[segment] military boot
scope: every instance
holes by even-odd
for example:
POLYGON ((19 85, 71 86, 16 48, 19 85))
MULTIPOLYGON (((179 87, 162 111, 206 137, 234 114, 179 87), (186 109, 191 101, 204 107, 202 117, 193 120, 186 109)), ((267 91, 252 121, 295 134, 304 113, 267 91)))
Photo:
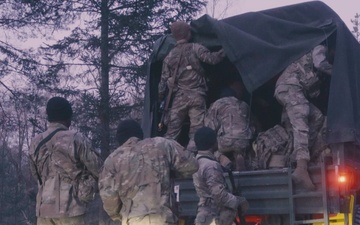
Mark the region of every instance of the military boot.
POLYGON ((297 165, 293 173, 292 174, 292 178, 296 185, 298 185, 305 188, 308 191, 314 191, 316 188, 314 184, 313 184, 311 180, 307 169, 308 169, 307 163, 308 164, 307 160, 303 159, 301 159, 297 161, 297 165))

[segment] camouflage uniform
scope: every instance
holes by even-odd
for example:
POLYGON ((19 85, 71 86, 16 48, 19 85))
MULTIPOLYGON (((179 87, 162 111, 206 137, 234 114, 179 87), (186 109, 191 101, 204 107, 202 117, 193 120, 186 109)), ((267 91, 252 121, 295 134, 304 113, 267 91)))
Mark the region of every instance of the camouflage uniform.
POLYGON ((206 99, 205 99, 207 88, 205 75, 205 71, 201 66, 201 62, 212 64, 218 64, 224 57, 224 52, 221 50, 217 52, 211 53, 208 49, 201 45, 196 43, 188 43, 184 40, 177 42, 176 46, 172 49, 166 58, 164 59, 161 78, 158 89, 159 89, 159 96, 164 96, 165 92, 167 86, 171 85, 171 79, 175 79, 176 81, 175 87, 173 87, 173 94, 172 105, 168 115, 166 138, 177 139, 180 133, 182 125, 187 116, 189 116, 191 125, 190 126, 189 137, 192 143, 194 133, 198 128, 202 127, 206 109, 206 99), (178 66, 177 74, 174 74, 177 68, 178 66))
POLYGON ((103 170, 100 175, 99 183, 100 195, 102 199, 104 208, 111 218, 121 220, 123 225, 150 224, 175 225, 177 221, 174 211, 175 202, 173 190, 173 182, 171 178, 175 173, 178 176, 189 177, 198 170, 198 163, 191 153, 187 151, 175 141, 166 139, 161 137, 150 138, 142 140, 132 137, 116 150, 106 159, 103 170))
POLYGON ((37 225, 58 224, 65 225, 80 224, 84 224, 83 215, 85 214, 86 204, 78 199, 76 193, 74 193, 77 183, 70 179, 80 174, 86 169, 94 178, 98 177, 99 172, 102 162, 98 155, 94 152, 89 141, 82 135, 75 131, 68 130, 67 127, 59 123, 49 123, 48 130, 34 137, 29 150, 30 164, 30 168, 33 175, 39 182, 38 175, 40 175, 42 183, 39 187, 37 195, 36 214, 38 218, 37 225), (58 128, 65 129, 58 132, 47 142, 40 148, 38 158, 34 154, 35 150, 41 141, 51 133, 58 128))
POLYGON ((221 165, 216 161, 214 155, 209 151, 198 151, 197 157, 199 164, 199 169, 193 176, 193 180, 196 191, 200 199, 198 205, 197 215, 195 221, 195 225, 231 225, 237 213, 240 202, 239 198, 230 193, 227 188, 221 165), (203 156, 208 158, 199 158, 203 156))
MULTIPOLYGON (((320 90, 318 87, 319 80, 318 75, 314 72, 313 67, 314 67, 319 71, 330 75, 332 66, 326 61, 326 48, 321 45, 315 47, 312 51, 308 53, 287 67, 278 79, 276 84, 275 95, 278 101, 284 108, 287 118, 291 125, 294 139, 294 154, 295 160, 303 159, 308 161, 310 160, 309 147, 310 146, 309 141, 313 142, 310 138, 309 132, 314 133, 318 133, 323 123, 323 115, 319 109, 307 100, 308 97, 315 97, 319 94, 320 90)), ((311 135, 312 137, 316 137, 316 135, 311 135)))
POLYGON ((218 148, 220 153, 235 152, 244 155, 246 149, 249 145, 249 141, 253 135, 253 131, 250 126, 250 110, 248 105, 244 102, 239 100, 235 97, 223 97, 214 102, 209 108, 205 118, 204 125, 213 129, 217 133, 218 139, 218 148))

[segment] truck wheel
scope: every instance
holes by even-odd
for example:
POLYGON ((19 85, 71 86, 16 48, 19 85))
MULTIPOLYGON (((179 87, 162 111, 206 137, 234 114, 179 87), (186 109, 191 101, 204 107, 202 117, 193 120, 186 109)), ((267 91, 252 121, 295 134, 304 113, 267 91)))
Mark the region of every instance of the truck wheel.
POLYGON ((356 205, 354 206, 353 221, 353 225, 360 225, 360 205, 356 205))

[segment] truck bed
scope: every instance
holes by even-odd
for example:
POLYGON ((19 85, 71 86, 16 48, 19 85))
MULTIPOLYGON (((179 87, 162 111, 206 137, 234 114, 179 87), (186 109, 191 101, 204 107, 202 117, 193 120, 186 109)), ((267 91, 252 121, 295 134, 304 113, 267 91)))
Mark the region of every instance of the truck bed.
MULTIPOLYGON (((313 181, 317 188, 314 192, 307 192, 294 186, 291 179, 292 168, 251 171, 237 172, 233 172, 235 184, 240 191, 242 196, 246 197, 250 205, 247 215, 286 215, 290 217, 291 224, 295 224, 295 215, 319 214, 324 215, 323 219, 318 220, 318 222, 328 219, 329 214, 335 214, 344 211, 344 201, 339 190, 339 186, 335 185, 337 182, 335 177, 336 169, 335 165, 330 165, 326 166, 324 162, 319 165, 308 168, 313 181)), ((176 185, 179 185, 179 209, 180 217, 196 217, 197 204, 199 199, 197 195, 193 184, 192 179, 180 179, 176 181, 176 185)), ((228 174, 224 174, 226 177, 229 189, 231 190, 230 180, 229 182, 228 174)), ((315 219, 311 222, 317 222, 315 219)))

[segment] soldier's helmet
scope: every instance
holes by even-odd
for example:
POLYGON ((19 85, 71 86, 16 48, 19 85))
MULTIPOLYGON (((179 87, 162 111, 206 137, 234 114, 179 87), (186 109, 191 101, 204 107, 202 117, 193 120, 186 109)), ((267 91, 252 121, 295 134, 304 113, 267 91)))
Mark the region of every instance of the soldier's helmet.
POLYGON ((177 41, 182 39, 189 40, 191 34, 190 25, 183 21, 177 21, 173 23, 172 23, 170 28, 173 36, 177 41))

